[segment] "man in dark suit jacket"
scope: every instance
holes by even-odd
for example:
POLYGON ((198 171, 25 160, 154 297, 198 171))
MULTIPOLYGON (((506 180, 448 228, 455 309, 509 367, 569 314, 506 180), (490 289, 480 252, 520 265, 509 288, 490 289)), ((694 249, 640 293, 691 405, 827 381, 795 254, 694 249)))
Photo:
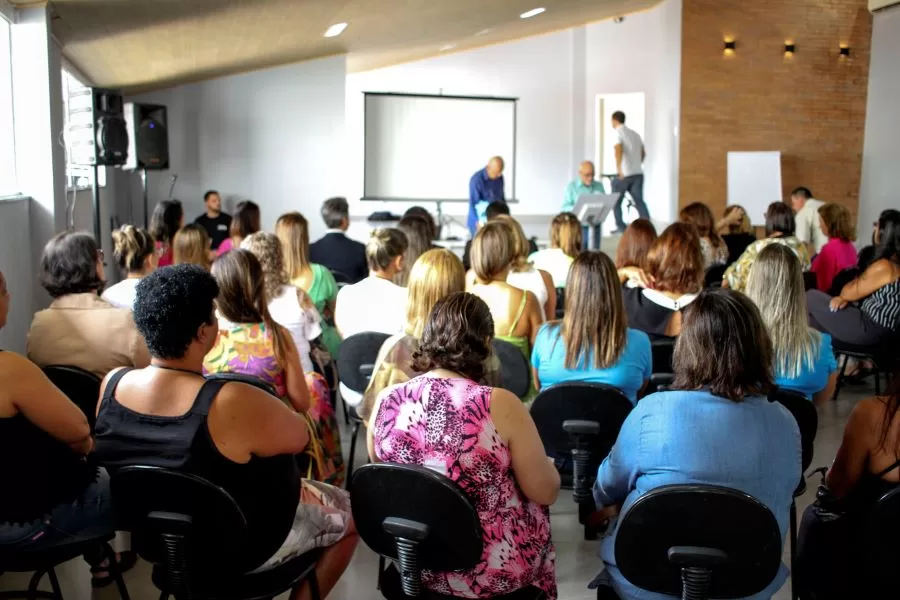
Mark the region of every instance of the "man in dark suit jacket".
POLYGON ((345 233, 349 226, 349 207, 346 199, 341 197, 327 199, 322 205, 321 214, 328 230, 323 237, 310 245, 310 261, 324 266, 332 272, 338 282, 354 284, 367 277, 369 273, 365 251, 365 245, 349 238, 345 233))

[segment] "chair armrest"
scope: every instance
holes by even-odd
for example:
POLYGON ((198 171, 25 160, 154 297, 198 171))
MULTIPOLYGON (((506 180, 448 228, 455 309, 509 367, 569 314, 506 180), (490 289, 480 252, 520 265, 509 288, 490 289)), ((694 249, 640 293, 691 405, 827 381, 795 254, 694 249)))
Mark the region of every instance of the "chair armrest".
POLYGON ((597 421, 575 420, 567 420, 563 422, 562 427, 564 431, 571 435, 599 435, 600 431, 600 425, 597 421))
POLYGON ((728 557, 726 553, 720 550, 706 547, 688 546, 674 546, 668 549, 668 557, 671 564, 681 567, 689 567, 710 568, 724 564, 728 561, 728 557))

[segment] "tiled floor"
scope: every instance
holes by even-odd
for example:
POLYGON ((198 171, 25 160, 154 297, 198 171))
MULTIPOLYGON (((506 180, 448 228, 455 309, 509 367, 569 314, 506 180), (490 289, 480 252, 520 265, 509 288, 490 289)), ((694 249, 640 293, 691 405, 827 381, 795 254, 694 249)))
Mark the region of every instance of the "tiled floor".
MULTIPOLYGON (((596 558, 597 542, 585 542, 582 538, 582 531, 577 522, 575 507, 569 492, 563 491, 551 511, 554 542, 556 546, 559 595, 560 600, 594 600, 594 593, 586 589, 586 585, 601 568, 600 560, 596 558)), ((868 388, 847 388, 839 401, 827 404, 819 409, 820 422, 815 447, 814 468, 831 462, 840 443, 844 424, 854 404, 872 391, 868 388)), ((361 543, 350 567, 329 597, 336 599, 375 600, 381 597, 374 586, 377 563, 377 556, 361 543)), ((90 576, 84 561, 78 559, 62 566, 58 571, 63 591, 68 600, 91 599, 90 576)), ((148 565, 140 563, 125 576, 128 588, 133 600, 154 600, 160 596, 150 581, 148 565)), ((0 590, 19 589, 27 585, 28 574, 7 574, 0 577, 0 590)), ((798 500, 798 515, 802 512, 814 497, 816 485, 810 485, 805 495, 798 500)), ((114 586, 93 593, 93 598, 100 600, 112 600, 118 596, 114 586)), ((790 600, 789 583, 775 596, 775 600, 790 600)), ((357 455, 359 461, 364 454, 364 443, 357 455)), ((349 440, 345 439, 344 447, 349 449, 349 440)), ((785 562, 788 558, 788 549, 786 545, 785 562)), ((288 598, 287 593, 278 600, 288 598)), ((43 587, 49 587, 45 580, 43 587)))

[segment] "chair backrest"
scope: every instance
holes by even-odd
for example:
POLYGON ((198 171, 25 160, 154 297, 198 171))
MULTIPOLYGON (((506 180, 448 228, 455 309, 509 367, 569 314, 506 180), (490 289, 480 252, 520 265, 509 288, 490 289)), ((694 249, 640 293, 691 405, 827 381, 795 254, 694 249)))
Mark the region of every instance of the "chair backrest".
POLYGON ((531 414, 547 452, 562 455, 568 455, 573 447, 571 436, 563 429, 563 423, 570 420, 596 422, 601 427, 592 450, 595 459, 602 459, 607 455, 614 444, 623 423, 633 407, 628 398, 617 388, 604 384, 580 382, 564 382, 543 389, 536 398, 530 409, 531 414))
MULTIPOLYGON (((556 312, 555 317, 558 321, 564 317, 565 309, 565 288, 555 288, 556 296, 556 312)), ((548 314, 548 320, 550 317, 548 314)))
POLYGON ((380 350, 385 341, 391 337, 387 334, 375 332, 363 332, 350 336, 342 341, 337 362, 339 377, 341 382, 354 392, 363 394, 367 388, 380 350))
POLYGON ((708 288, 721 287, 724 274, 727 269, 727 265, 715 265, 706 270, 704 287, 708 288))
POLYGON ((44 368, 43 371, 53 384, 58 388, 75 404, 79 407, 86 416, 92 430, 96 420, 96 412, 102 380, 96 375, 78 367, 63 365, 52 365, 44 368))
POLYGON ((206 379, 245 383, 260 389, 272 395, 278 397, 275 387, 269 383, 263 381, 257 377, 245 374, 228 372, 214 373, 207 375, 206 379))
POLYGON ((531 377, 530 365, 520 349, 508 342, 494 338, 492 344, 494 353, 501 365, 503 383, 502 387, 520 398, 524 398, 529 393, 531 377))
POLYGON ((673 337, 659 337, 651 340, 652 366, 652 374, 670 374, 674 373, 672 365, 673 360, 674 348, 677 338, 673 337))
POLYGON ((879 498, 874 510, 867 516, 864 541, 860 547, 865 549, 865 554, 860 562, 866 564, 866 572, 858 574, 872 587, 871 592, 881 593, 881 597, 888 597, 887 590, 891 593, 896 590, 897 579, 896 574, 896 566, 900 561, 900 545, 897 540, 900 529, 900 484, 879 498))
POLYGON ((422 466, 379 463, 365 465, 355 470, 349 489, 352 499, 352 510, 356 527, 362 540, 378 554, 394 559, 398 558, 396 539, 385 530, 385 521, 401 519, 427 527, 427 536, 418 545, 418 568, 445 572, 470 568, 480 560, 483 548, 482 529, 478 515, 470 500, 459 487, 447 477, 422 466))
POLYGON ((813 461, 814 444, 818 425, 818 415, 814 403, 803 394, 795 391, 781 388, 776 388, 769 396, 770 401, 777 402, 783 405, 794 417, 798 425, 801 437, 802 457, 802 469, 805 472, 813 461))
POLYGON ((727 555, 724 564, 714 568, 709 593, 710 598, 740 598, 757 594, 773 581, 781 567, 782 539, 775 517, 766 506, 748 494, 724 487, 704 485, 671 485, 654 489, 639 498, 620 519, 615 544, 615 558, 622 575, 635 586, 658 593, 682 597, 681 566, 672 563, 668 556, 670 548, 684 546, 717 550, 727 555))
POLYGON ((331 273, 339 287, 343 287, 344 285, 348 285, 353 283, 352 279, 347 275, 339 271, 335 270, 330 270, 331 273))

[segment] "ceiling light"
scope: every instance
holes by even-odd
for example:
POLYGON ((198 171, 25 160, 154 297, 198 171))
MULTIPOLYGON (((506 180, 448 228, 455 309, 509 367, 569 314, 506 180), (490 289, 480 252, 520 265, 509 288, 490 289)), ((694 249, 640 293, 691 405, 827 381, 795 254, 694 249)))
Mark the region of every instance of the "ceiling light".
POLYGON ((520 16, 521 19, 527 19, 539 15, 547 10, 543 7, 538 7, 523 13, 520 16))
POLYGON ((348 24, 346 23, 337 23, 328 28, 324 35, 325 38, 335 37, 339 36, 346 28, 348 24))

